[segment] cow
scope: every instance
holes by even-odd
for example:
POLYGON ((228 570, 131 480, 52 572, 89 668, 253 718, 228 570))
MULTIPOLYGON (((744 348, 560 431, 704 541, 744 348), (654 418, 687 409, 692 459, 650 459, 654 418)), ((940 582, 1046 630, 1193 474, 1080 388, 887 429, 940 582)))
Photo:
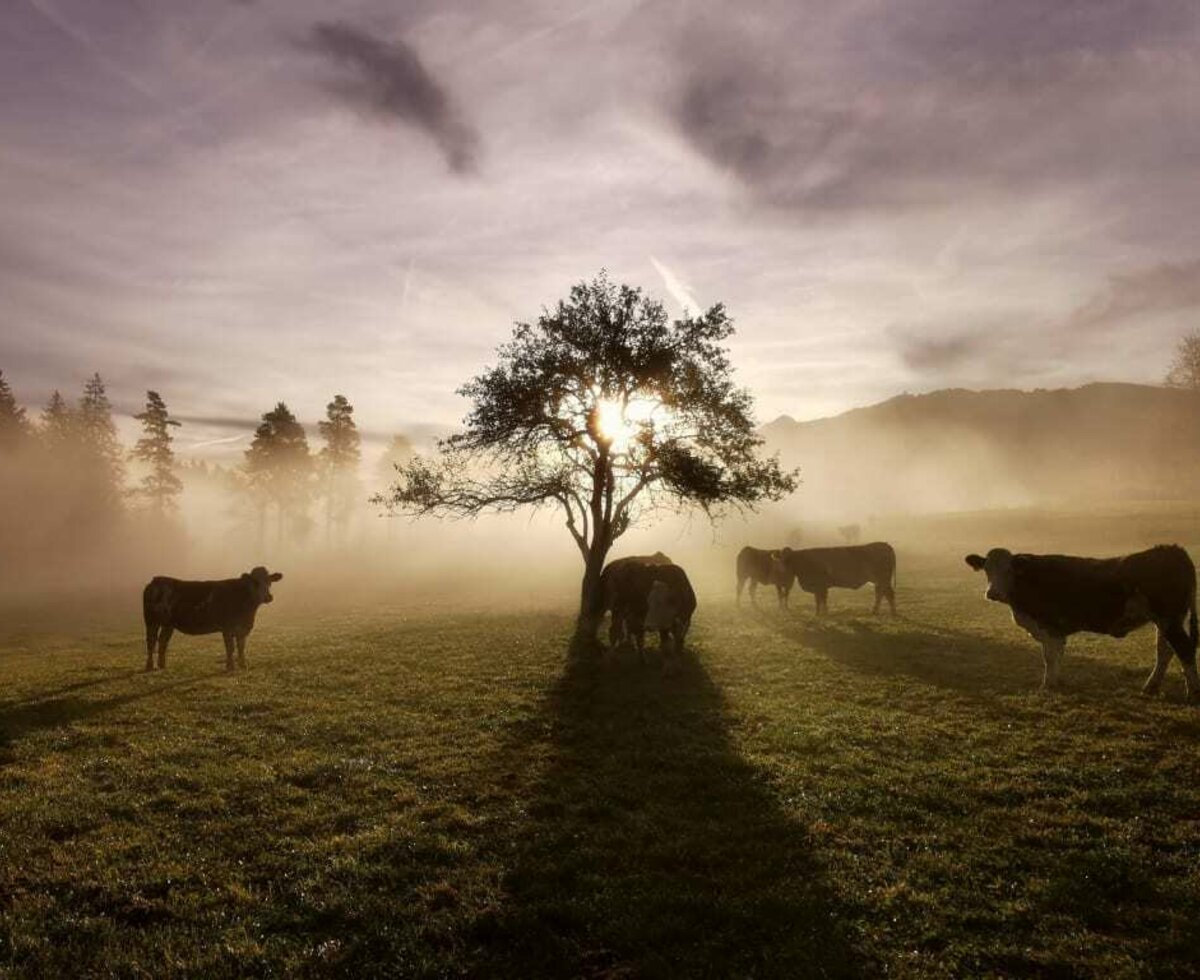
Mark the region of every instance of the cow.
POLYGON ((746 546, 739 551, 736 561, 736 571, 737 583, 736 592, 737 604, 740 605, 743 590, 748 580, 750 601, 756 606, 756 590, 759 585, 772 585, 776 588, 777 598, 780 608, 786 608, 794 577, 783 563, 780 550, 767 550, 746 546))
POLYGON ((638 651, 640 661, 645 663, 644 640, 646 630, 658 632, 665 666, 673 646, 675 654, 682 654, 686 635, 697 604, 695 593, 684 570, 676 564, 632 564, 624 567, 617 577, 614 598, 613 615, 624 624, 638 651))
POLYGON ((1186 551, 1177 545, 1161 545, 1122 557, 1102 559, 1059 555, 1015 554, 1004 548, 992 548, 985 557, 972 553, 964 558, 971 569, 984 571, 987 578, 986 598, 1009 606, 1014 621, 1042 645, 1044 660, 1043 690, 1057 687, 1067 638, 1078 631, 1120 637, 1151 623, 1157 627, 1156 663, 1142 690, 1149 697, 1159 692, 1173 653, 1183 666, 1189 700, 1200 701, 1200 682, 1195 665, 1198 634, 1195 566, 1186 551))
POLYGON ((221 633, 224 640, 227 670, 234 670, 234 648, 236 643, 239 666, 245 668, 245 642, 254 625, 256 613, 260 605, 272 602, 271 584, 282 579, 282 573, 269 573, 265 567, 258 566, 237 578, 212 581, 190 581, 160 576, 153 578, 143 591, 143 610, 146 629, 147 660, 145 670, 153 671, 156 649, 158 669, 165 668, 168 643, 175 630, 191 635, 221 633))
POLYGON ((672 564, 671 559, 659 550, 653 554, 626 556, 609 562, 603 570, 599 581, 593 622, 599 624, 606 612, 612 611, 609 629, 609 645, 616 646, 624 637, 624 624, 614 605, 616 593, 624 569, 635 566, 672 564))
POLYGON ((875 594, 873 613, 877 614, 884 599, 888 601, 892 615, 896 614, 895 598, 896 558, 894 549, 887 542, 874 542, 861 545, 799 549, 784 548, 781 553, 782 562, 794 576, 797 584, 805 591, 814 594, 818 616, 827 613, 828 590, 832 587, 857 589, 868 582, 874 584, 875 594))

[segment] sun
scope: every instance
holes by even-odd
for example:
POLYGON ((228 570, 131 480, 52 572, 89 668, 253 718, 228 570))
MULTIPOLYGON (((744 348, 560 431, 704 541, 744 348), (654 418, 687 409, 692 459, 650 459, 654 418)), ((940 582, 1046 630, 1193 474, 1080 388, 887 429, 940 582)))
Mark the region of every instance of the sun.
POLYGON ((657 416, 663 409, 661 402, 654 398, 635 396, 624 402, 615 399, 599 398, 596 404, 596 424, 599 435, 609 443, 613 452, 625 452, 641 431, 654 426, 657 416))

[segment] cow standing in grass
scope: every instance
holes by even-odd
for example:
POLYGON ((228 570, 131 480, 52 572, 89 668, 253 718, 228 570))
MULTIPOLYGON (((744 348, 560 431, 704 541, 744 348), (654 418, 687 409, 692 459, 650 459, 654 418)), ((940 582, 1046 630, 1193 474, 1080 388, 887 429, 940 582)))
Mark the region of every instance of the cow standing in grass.
POLYGON ((896 555, 891 545, 884 542, 875 542, 862 545, 800 549, 783 548, 781 555, 783 563, 795 577, 796 583, 805 591, 814 594, 817 614, 822 615, 828 611, 828 592, 831 587, 857 589, 869 582, 875 586, 875 597, 873 613, 877 614, 884 599, 888 601, 892 615, 896 614, 895 597, 896 555))
POLYGON ((659 550, 651 555, 632 555, 613 560, 606 565, 601 575, 598 589, 599 605, 593 612, 595 624, 599 624, 605 614, 611 611, 608 639, 610 647, 616 647, 626 636, 626 628, 621 611, 616 606, 617 593, 624 576, 628 575, 627 569, 639 566, 667 565, 672 564, 671 559, 659 550))
POLYGON ((214 581, 189 581, 166 577, 155 577, 143 590, 143 604, 147 650, 146 671, 153 670, 156 649, 158 669, 165 668, 168 643, 175 630, 192 635, 221 633, 225 644, 227 670, 234 670, 234 649, 236 644, 239 666, 245 667, 245 642, 254 625, 256 613, 260 605, 273 602, 270 585, 282 579, 282 573, 269 573, 265 567, 258 566, 238 578, 214 581))
POLYGON ((614 573, 614 619, 623 624, 624 638, 632 639, 642 662, 644 662, 644 638, 647 631, 658 632, 665 666, 671 653, 681 654, 697 601, 688 577, 681 567, 673 564, 627 564, 614 573))
POLYGON ((1056 688, 1067 637, 1077 632, 1090 632, 1119 638, 1152 622, 1157 628, 1157 661, 1142 690, 1147 695, 1157 694, 1173 654, 1178 657, 1183 667, 1189 701, 1200 701, 1200 681, 1195 664, 1199 629, 1196 608, 1196 569, 1187 552, 1177 545, 1163 545, 1119 558, 1100 559, 1057 555, 1014 554, 1003 548, 993 548, 985 557, 973 553, 964 558, 970 567, 987 575, 986 599, 1009 605, 1014 621, 1042 644, 1045 666, 1043 689, 1056 688))
POLYGON ((749 582, 749 594, 751 603, 756 606, 756 590, 759 585, 770 585, 775 587, 780 608, 786 608, 794 577, 782 561, 782 553, 777 550, 767 550, 746 546, 737 554, 736 565, 737 588, 736 592, 737 604, 740 605, 744 586, 749 582))

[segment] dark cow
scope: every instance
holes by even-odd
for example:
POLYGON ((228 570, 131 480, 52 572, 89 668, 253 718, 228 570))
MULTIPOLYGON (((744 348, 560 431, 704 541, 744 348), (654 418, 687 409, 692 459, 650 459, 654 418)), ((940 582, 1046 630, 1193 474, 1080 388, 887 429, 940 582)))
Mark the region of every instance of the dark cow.
POLYGON ((895 597, 896 557, 892 546, 884 542, 873 542, 868 544, 837 547, 812 548, 795 550, 786 547, 781 554, 783 562, 795 577, 797 584, 804 590, 815 595, 817 614, 826 614, 828 591, 831 587, 857 589, 869 582, 875 587, 874 613, 878 613, 882 600, 886 599, 894 616, 896 611, 895 597))
POLYGON ((143 590, 143 603, 147 650, 146 671, 154 670, 154 654, 157 647, 158 668, 165 668, 167 647, 174 630, 192 635, 221 633, 224 639, 227 670, 234 670, 234 648, 236 643, 239 665, 245 668, 245 642, 254 625, 259 605, 272 602, 271 584, 282 579, 282 573, 269 573, 265 567, 258 566, 238 578, 214 581, 189 581, 166 577, 155 577, 143 590))
POLYGON ((663 565, 673 564, 671 559, 659 550, 653 554, 628 556, 609 562, 602 572, 598 588, 598 605, 594 611, 594 621, 599 624, 606 612, 613 611, 609 628, 609 645, 615 647, 625 636, 625 626, 614 605, 617 587, 622 575, 627 574, 621 570, 634 566, 663 565))
POLYGON ((1196 604, 1196 570, 1188 554, 1177 545, 1161 545, 1124 557, 1101 559, 1057 555, 1014 554, 1003 548, 992 549, 985 557, 973 553, 964 559, 971 568, 987 573, 987 599, 1009 605, 1015 622, 1042 644, 1045 664, 1043 688, 1056 687, 1067 637, 1080 631, 1118 637, 1151 623, 1157 627, 1157 662, 1142 690, 1147 695, 1157 694, 1173 653, 1183 665, 1189 700, 1200 700, 1200 679, 1195 668, 1198 631, 1196 604))
POLYGON ((644 662, 644 639, 646 630, 658 632, 665 666, 672 647, 677 654, 682 654, 686 635, 697 604, 695 593, 683 568, 673 564, 630 564, 620 569, 615 577, 613 616, 621 622, 636 645, 640 660, 644 662))
POLYGON ((739 551, 736 561, 737 588, 736 590, 737 602, 740 606, 743 589, 748 581, 751 604, 756 604, 756 590, 759 585, 773 585, 776 589, 779 607, 786 608, 794 577, 783 563, 781 551, 760 549, 747 546, 739 551))

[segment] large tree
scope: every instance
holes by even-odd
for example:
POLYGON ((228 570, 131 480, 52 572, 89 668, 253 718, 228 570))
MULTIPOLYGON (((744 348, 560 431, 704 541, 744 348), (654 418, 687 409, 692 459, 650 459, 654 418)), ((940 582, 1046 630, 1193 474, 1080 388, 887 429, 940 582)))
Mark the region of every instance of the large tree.
POLYGON ((304 428, 284 402, 278 402, 274 409, 264 414, 250 446, 245 452, 245 471, 260 500, 260 538, 265 526, 265 508, 272 504, 276 507, 277 539, 282 540, 286 526, 290 523, 295 531, 305 526, 311 492, 312 460, 304 428))
POLYGON ((327 406, 325 419, 318 422, 318 431, 325 443, 319 454, 325 504, 326 538, 330 537, 334 527, 344 528, 357 501, 362 493, 357 474, 361 458, 360 436, 353 417, 354 409, 345 396, 338 394, 327 406))
POLYGON ((180 422, 170 417, 167 406, 158 392, 149 390, 144 411, 133 417, 142 423, 143 434, 132 451, 132 457, 148 466, 150 471, 142 478, 141 493, 149 501, 155 513, 162 515, 176 508, 177 499, 183 488, 182 482, 176 470, 176 462, 172 444, 171 428, 181 426, 180 422))
POLYGON ((80 452, 79 467, 99 511, 112 511, 120 509, 124 492, 125 469, 124 464, 125 452, 119 440, 111 403, 106 392, 106 387, 100 375, 96 373, 86 381, 74 417, 74 426, 80 452))
POLYGON ((649 510, 699 508, 712 519, 728 508, 751 508, 763 501, 779 499, 795 489, 795 476, 758 452, 763 441, 755 432, 750 394, 735 385, 725 342, 735 329, 724 308, 717 304, 701 315, 670 321, 662 305, 631 286, 613 284, 604 274, 573 287, 569 297, 531 323, 517 323, 510 341, 498 350, 498 363, 458 389, 472 404, 461 431, 440 442, 436 459, 417 458, 400 468, 400 480, 375 500, 413 514, 472 516, 486 512, 548 506, 558 508, 583 561, 579 624, 579 638, 594 638, 599 576, 612 545, 649 510))
POLYGON ((1177 345, 1174 357, 1165 379, 1168 386, 1192 389, 1200 389, 1200 331, 1193 331, 1182 337, 1177 345))

